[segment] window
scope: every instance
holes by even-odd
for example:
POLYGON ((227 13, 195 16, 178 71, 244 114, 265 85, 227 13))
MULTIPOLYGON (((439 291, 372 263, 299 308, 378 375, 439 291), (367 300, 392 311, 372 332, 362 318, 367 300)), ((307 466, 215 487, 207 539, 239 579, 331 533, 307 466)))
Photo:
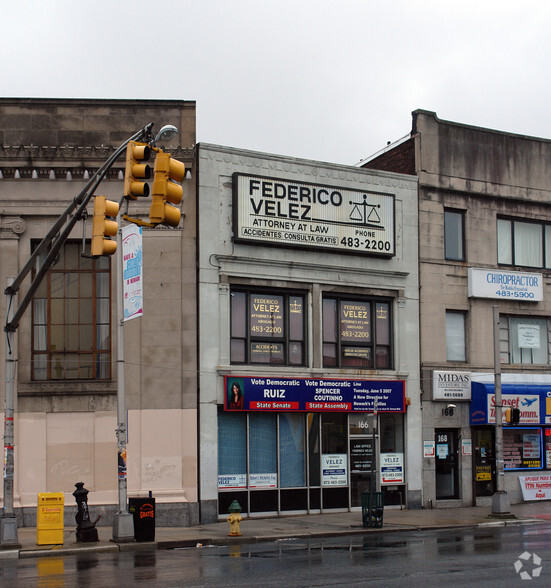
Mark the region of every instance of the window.
POLYGON ((523 469, 541 469, 543 466, 542 443, 542 431, 538 428, 530 428, 520 429, 504 428, 503 433, 504 470, 523 469))
POLYGON ((445 260, 451 260, 464 261, 464 211, 444 210, 444 227, 445 249, 445 260))
POLYGON ((538 222, 520 220, 498 219, 497 224, 498 264, 544 268, 551 268, 551 226, 538 222))
POLYGON ((101 257, 94 259, 80 257, 80 243, 67 243, 61 250, 59 260, 47 273, 35 295, 32 306, 32 379, 37 380, 64 380, 109 379, 111 363, 110 314, 110 259, 101 257))
POLYGON ((446 353, 447 361, 466 361, 465 315, 463 312, 451 311, 446 311, 446 353))
POLYGON ((501 362, 515 364, 532 364, 549 365, 549 326, 547 318, 513 317, 500 316, 500 346, 501 362))
POLYGON ((344 367, 374 369, 390 369, 392 365, 391 340, 391 302, 377 299, 364 300, 355 300, 347 298, 333 297, 323 298, 323 367, 344 367))
POLYGON ((247 291, 233 290, 231 294, 231 362, 247 364, 304 365, 306 355, 305 344, 305 298, 303 294, 295 293, 247 291))

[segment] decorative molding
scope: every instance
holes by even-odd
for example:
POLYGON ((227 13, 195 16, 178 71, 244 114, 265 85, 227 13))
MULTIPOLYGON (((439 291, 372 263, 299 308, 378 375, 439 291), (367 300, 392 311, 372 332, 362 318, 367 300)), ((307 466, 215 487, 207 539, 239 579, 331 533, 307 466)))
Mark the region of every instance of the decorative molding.
POLYGON ((68 395, 87 394, 111 395, 117 393, 117 384, 113 381, 62 381, 56 380, 54 381, 26 382, 27 383, 20 382, 18 385, 18 394, 26 396, 63 395, 68 395))
MULTIPOLYGON (((51 160, 55 159, 66 160, 72 160, 95 159, 104 160, 115 151, 116 148, 110 145, 74 146, 39 146, 33 145, 27 146, 21 145, 19 146, 0 146, 0 160, 11 161, 15 159, 25 161, 28 165, 31 160, 51 160)), ((180 146, 174 148, 164 148, 163 150, 171 154, 171 156, 180 159, 192 160, 194 156, 195 146, 187 148, 180 146)))
POLYGON ((0 217, 0 238, 3 239, 18 238, 21 234, 25 232, 27 227, 27 222, 23 218, 17 217, 0 217))

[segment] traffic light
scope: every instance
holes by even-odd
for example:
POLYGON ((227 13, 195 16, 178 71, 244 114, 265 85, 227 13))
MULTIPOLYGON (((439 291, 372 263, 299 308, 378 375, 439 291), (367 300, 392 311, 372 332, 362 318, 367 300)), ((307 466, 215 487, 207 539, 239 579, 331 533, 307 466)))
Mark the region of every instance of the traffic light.
POLYGON ((518 424, 520 421, 520 409, 518 408, 507 408, 505 411, 505 422, 511 425, 518 424))
POLYGON ((149 213, 149 221, 152 225, 163 224, 174 227, 179 224, 181 217, 180 210, 174 206, 180 203, 183 195, 183 188, 179 183, 183 180, 185 173, 185 165, 181 162, 173 159, 169 154, 159 150, 155 158, 154 171, 154 175, 152 187, 152 201, 149 213))
POLYGON ((145 197, 149 196, 149 188, 148 184, 139 180, 149 179, 151 176, 151 170, 150 166, 141 162, 149 160, 151 150, 148 144, 131 141, 127 144, 126 157, 126 164, 124 186, 124 196, 134 200, 141 196, 145 197))
POLYGON ((118 227, 118 223, 108 217, 115 218, 119 210, 119 203, 107 200, 105 196, 94 196, 94 206, 92 232, 91 253, 92 256, 110 255, 114 254, 117 248, 117 241, 108 238, 117 235, 118 227))

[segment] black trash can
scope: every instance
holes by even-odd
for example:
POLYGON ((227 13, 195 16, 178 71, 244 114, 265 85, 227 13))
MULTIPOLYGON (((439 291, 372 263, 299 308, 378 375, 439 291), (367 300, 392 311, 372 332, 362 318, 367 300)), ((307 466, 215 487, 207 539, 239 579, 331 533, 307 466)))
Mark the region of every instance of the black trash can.
POLYGON ((361 494, 362 510, 362 517, 363 527, 382 527, 383 523, 384 505, 384 492, 364 492, 361 494))
POLYGON ((134 537, 137 542, 150 542, 155 541, 155 499, 150 497, 148 498, 129 498, 129 511, 133 514, 134 530, 134 537))

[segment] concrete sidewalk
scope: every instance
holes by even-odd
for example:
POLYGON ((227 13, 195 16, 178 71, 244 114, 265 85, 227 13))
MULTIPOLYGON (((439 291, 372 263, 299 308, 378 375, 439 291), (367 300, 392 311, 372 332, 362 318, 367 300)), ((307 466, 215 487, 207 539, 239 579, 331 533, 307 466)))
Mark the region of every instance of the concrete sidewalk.
POLYGON ((59 556, 90 552, 96 553, 148 549, 166 549, 212 545, 230 545, 238 543, 250 543, 298 538, 320 538, 333 536, 409 530, 424 530, 435 529, 533 523, 551 521, 551 502, 535 502, 510 506, 512 518, 491 518, 491 507, 445 508, 411 510, 386 507, 384 513, 383 526, 379 528, 363 528, 361 511, 264 518, 244 519, 241 525, 242 537, 228 537, 230 525, 226 521, 190 527, 164 527, 155 529, 155 542, 145 542, 113 543, 112 538, 112 528, 107 526, 97 527, 100 541, 91 543, 76 542, 75 528, 65 528, 63 545, 38 546, 36 542, 37 534, 35 526, 18 528, 18 541, 22 547, 0 549, 0 559, 48 556, 59 556))

